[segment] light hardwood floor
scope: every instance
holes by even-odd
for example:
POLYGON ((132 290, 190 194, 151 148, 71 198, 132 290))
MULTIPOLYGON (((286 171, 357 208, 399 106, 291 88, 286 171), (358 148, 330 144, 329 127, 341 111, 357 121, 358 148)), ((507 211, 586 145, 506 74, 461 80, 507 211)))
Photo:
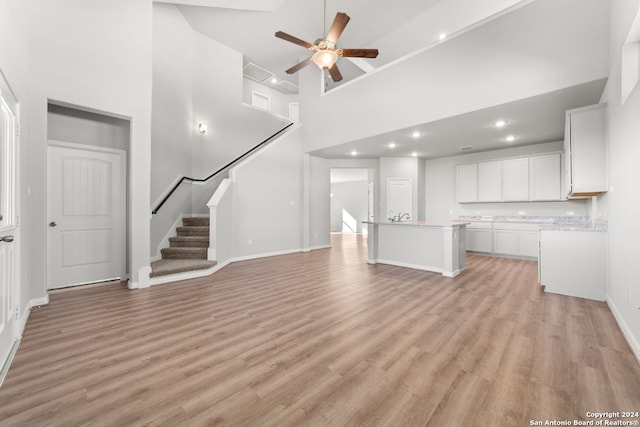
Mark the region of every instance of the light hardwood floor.
POLYGON ((530 426, 530 421, 586 419, 586 411, 640 411, 640 369, 605 303, 543 293, 537 282, 537 264, 531 261, 469 256, 467 269, 454 280, 437 274, 389 266, 366 264, 366 243, 360 237, 333 235, 332 249, 233 263, 211 277, 131 292, 120 284, 50 293, 51 303, 32 312, 15 360, 0 391, 0 425, 34 426, 127 425, 334 426, 530 426))

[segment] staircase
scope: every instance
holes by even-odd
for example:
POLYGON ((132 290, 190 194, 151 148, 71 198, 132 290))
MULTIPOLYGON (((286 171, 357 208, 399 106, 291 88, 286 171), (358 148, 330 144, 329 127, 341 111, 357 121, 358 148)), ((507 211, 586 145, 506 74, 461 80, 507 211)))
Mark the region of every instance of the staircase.
POLYGON ((166 275, 210 268, 216 265, 216 261, 211 261, 207 260, 207 256, 209 244, 209 217, 196 217, 192 218, 183 218, 183 226, 176 228, 177 236, 169 237, 170 247, 161 249, 162 259, 151 263, 151 270, 150 277, 156 277, 166 275))

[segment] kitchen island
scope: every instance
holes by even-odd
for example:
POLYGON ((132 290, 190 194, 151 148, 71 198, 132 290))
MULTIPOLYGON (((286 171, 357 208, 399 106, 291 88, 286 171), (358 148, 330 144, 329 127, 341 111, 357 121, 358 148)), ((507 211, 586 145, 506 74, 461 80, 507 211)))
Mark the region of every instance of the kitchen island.
POLYGON ((413 222, 365 221, 369 226, 368 231, 368 264, 375 264, 380 263, 423 270, 441 273, 444 277, 456 277, 465 268, 466 254, 466 228, 467 222, 433 222, 417 221, 413 222))

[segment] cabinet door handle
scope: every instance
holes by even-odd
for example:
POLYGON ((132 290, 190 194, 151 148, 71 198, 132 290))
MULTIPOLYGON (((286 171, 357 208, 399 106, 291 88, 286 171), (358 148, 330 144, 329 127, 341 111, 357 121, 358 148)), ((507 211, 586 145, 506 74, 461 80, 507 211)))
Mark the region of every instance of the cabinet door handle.
POLYGON ((14 236, 10 235, 8 235, 0 238, 0 241, 3 242, 10 243, 14 241, 14 236))

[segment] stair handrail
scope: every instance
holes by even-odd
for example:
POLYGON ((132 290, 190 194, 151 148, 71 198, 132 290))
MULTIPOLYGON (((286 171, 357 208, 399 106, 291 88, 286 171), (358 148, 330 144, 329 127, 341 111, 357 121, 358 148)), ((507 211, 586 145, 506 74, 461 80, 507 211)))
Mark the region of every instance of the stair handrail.
POLYGON ((268 143, 275 138, 284 132, 294 124, 294 122, 292 122, 287 125, 264 140, 255 146, 220 168, 205 178, 194 178, 183 176, 180 179, 166 195, 152 212, 155 215, 176 190, 184 181, 197 182, 204 182, 208 181, 217 175, 245 158, 268 143))

